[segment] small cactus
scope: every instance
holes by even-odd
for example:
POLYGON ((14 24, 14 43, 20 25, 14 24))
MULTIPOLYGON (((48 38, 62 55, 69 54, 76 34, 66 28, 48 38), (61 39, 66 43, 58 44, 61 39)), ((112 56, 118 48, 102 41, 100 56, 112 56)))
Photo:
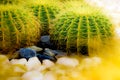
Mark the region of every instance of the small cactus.
POLYGON ((51 40, 52 40, 54 44, 58 46, 58 49, 62 49, 67 51, 68 53, 75 52, 85 54, 89 54, 90 50, 95 50, 95 51, 100 48, 100 45, 105 44, 105 41, 108 41, 113 35, 113 30, 112 32, 113 27, 111 23, 107 17, 104 15, 100 13, 102 12, 97 12, 94 8, 85 6, 80 6, 80 8, 76 7, 78 8, 73 7, 73 10, 72 8, 65 13, 64 13, 54 22, 55 24, 50 32, 51 36, 51 40))
POLYGON ((37 20, 34 16, 32 16, 30 12, 25 10, 24 8, 14 5, 1 5, 0 8, 0 51, 6 51, 6 52, 10 51, 14 49, 19 49, 17 48, 24 47, 30 45, 32 45, 38 41, 38 38, 40 34, 40 26, 37 20))
POLYGON ((57 4, 58 4, 57 1, 51 0, 38 0, 34 1, 32 3, 32 0, 30 4, 27 4, 30 6, 31 10, 34 14, 39 20, 42 27, 42 31, 43 29, 42 34, 43 35, 48 35, 49 33, 49 31, 50 27, 49 27, 51 23, 51 21, 56 17, 56 13, 57 15, 59 11, 59 8, 57 4))

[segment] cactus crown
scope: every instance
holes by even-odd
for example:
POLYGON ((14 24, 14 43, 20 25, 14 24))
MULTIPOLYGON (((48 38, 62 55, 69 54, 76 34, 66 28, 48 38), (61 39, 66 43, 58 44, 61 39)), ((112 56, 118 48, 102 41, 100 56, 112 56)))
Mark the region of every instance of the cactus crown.
POLYGON ((9 4, 17 4, 24 1, 22 0, 0 0, 0 4, 4 4, 2 5, 9 4))
POLYGON ((38 18, 43 29, 42 34, 43 35, 49 34, 49 28, 51 27, 49 27, 51 23, 51 21, 55 18, 57 13, 59 12, 59 8, 57 4, 58 4, 57 1, 51 0, 38 0, 34 1, 28 5, 30 6, 32 11, 37 18, 38 18))
MULTIPOLYGON (((102 14, 104 12, 100 12, 103 11, 99 8, 95 8, 95 7, 90 5, 83 0, 78 1, 80 0, 77 0, 73 1, 66 1, 63 6, 65 7, 63 7, 65 11, 63 13, 66 12, 64 13, 68 12, 72 13, 71 12, 76 14, 79 15, 77 14, 82 15, 89 15, 93 14, 91 15, 96 14, 94 15, 98 14, 102 14)), ((62 15, 62 13, 60 14, 62 15)))
POLYGON ((109 39, 110 38, 113 36, 112 25, 108 18, 102 14, 100 13, 102 12, 98 11, 92 7, 82 6, 78 7, 80 8, 76 7, 70 8, 70 10, 68 12, 64 13, 56 20, 55 21, 54 29, 50 31, 53 43, 55 43, 58 47, 59 49, 63 49, 67 51, 69 52, 67 53, 76 52, 84 54, 88 54, 89 52, 89 50, 95 50, 99 49, 101 44, 105 44, 105 40, 107 42, 109 39))
POLYGON ((38 38, 40 34, 39 27, 40 29, 40 26, 37 20, 37 19, 34 18, 34 16, 32 16, 30 12, 26 11, 24 8, 16 6, 17 5, 1 5, 0 8, 0 51, 8 50, 8 51, 16 48, 23 47, 28 45, 32 45, 39 40, 38 39, 38 38))

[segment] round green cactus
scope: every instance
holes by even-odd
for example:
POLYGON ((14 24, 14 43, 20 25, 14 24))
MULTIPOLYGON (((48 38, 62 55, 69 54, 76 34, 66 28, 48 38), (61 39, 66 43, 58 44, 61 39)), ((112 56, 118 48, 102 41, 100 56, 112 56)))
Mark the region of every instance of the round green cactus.
POLYGON ((31 10, 34 14, 39 20, 42 27, 42 35, 50 34, 49 33, 49 31, 50 27, 49 27, 51 23, 51 21, 57 16, 55 15, 59 13, 59 8, 57 4, 58 4, 57 1, 51 0, 33 0, 35 1, 31 1, 31 3, 28 3, 28 4, 31 9, 31 10))
POLYGON ((40 27, 39 23, 35 17, 31 15, 31 13, 30 12, 25 10, 24 8, 16 6, 17 5, 1 5, 0 8, 0 51, 5 51, 9 52, 7 51, 15 49, 22 47, 29 46, 27 45, 32 45, 38 41, 38 37, 40 37, 40 27))
POLYGON ((68 53, 75 52, 85 54, 89 54, 90 49, 91 50, 95 50, 95 51, 100 48, 100 45, 105 45, 105 42, 109 40, 113 35, 113 27, 111 23, 107 17, 102 14, 101 13, 101 12, 96 11, 96 9, 85 6, 81 6, 79 9, 75 8, 71 9, 65 13, 64 13, 54 22, 55 24, 50 32, 51 36, 51 40, 52 40, 54 44, 58 46, 58 49, 62 49, 67 51, 68 53))

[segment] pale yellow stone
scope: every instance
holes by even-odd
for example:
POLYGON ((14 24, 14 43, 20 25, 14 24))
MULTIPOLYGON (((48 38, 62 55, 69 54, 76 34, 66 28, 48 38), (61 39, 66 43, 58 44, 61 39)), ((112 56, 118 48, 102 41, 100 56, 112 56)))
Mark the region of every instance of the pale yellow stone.
POLYGON ((28 71, 33 70, 34 70, 38 69, 41 65, 41 63, 37 57, 32 57, 32 59, 31 57, 25 65, 28 71))
POLYGON ((22 80, 43 80, 43 74, 38 71, 28 71, 30 72, 26 72, 22 77, 22 80))
POLYGON ((49 60, 43 60, 43 64, 41 65, 43 65, 47 68, 53 67, 55 65, 54 62, 53 62, 49 60))
POLYGON ((24 65, 28 62, 27 61, 25 58, 20 58, 22 59, 13 59, 9 62, 12 64, 19 64, 24 65))
POLYGON ((78 60, 74 58, 62 57, 58 59, 56 63, 62 65, 70 67, 77 67, 75 66, 79 65, 79 61, 78 60))
POLYGON ((50 72, 47 72, 44 76, 43 80, 57 80, 56 76, 53 72, 49 71, 50 72))

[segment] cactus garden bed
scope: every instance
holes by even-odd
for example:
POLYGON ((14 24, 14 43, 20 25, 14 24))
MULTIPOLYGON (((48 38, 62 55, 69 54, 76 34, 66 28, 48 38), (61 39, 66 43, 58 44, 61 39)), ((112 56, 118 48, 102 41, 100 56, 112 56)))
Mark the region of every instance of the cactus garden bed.
MULTIPOLYGON (((1 0, 0 3, 0 80, 120 80, 120 32, 119 9, 115 11, 115 5, 112 6, 110 2, 105 5, 105 0, 98 1, 92 0, 91 1, 87 0, 25 0, 27 1, 21 0, 1 0), (106 6, 107 4, 111 5, 111 8, 106 6), (114 10, 114 12, 111 11, 114 10)), ((119 1, 115 0, 113 4, 117 4, 119 1)))

